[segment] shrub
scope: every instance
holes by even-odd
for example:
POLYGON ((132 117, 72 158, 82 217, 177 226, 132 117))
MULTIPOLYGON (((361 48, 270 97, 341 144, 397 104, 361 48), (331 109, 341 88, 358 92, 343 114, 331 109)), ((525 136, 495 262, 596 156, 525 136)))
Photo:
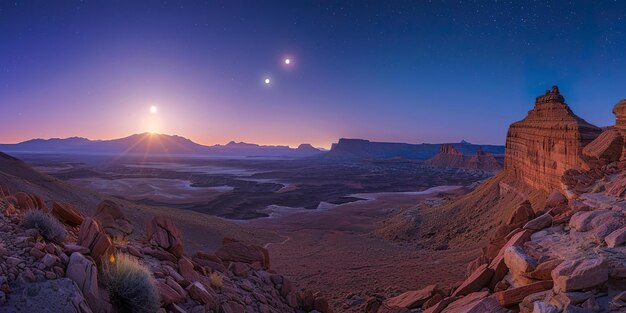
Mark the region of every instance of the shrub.
POLYGON ((217 288, 218 288, 222 287, 223 283, 223 278, 220 274, 216 272, 212 272, 209 276, 210 281, 211 285, 217 288))
POLYGON ((108 263, 103 266, 103 275, 104 281, 108 288, 111 301, 119 313, 154 313, 160 308, 160 296, 154 279, 149 269, 132 256, 125 254, 118 254, 111 257, 108 263))
POLYGON ((53 216, 45 212, 38 210, 30 210, 26 215, 22 223, 23 227, 28 228, 34 228, 39 230, 40 235, 49 241, 56 243, 62 243, 67 236, 67 232, 64 225, 53 216))

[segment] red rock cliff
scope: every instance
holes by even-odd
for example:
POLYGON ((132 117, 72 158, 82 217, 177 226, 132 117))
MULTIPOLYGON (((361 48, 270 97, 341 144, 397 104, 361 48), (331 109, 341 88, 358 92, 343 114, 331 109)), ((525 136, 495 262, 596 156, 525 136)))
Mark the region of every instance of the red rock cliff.
POLYGON ((534 188, 548 191, 561 189, 561 183, 560 178, 566 170, 574 168, 583 168, 585 163, 581 158, 583 147, 593 140, 601 133, 601 129, 576 116, 565 102, 563 97, 559 92, 558 87, 554 86, 542 96, 537 97, 535 105, 526 118, 511 125, 507 134, 505 154, 505 169, 511 172, 524 183, 534 188))
POLYGON ((479 146, 476 155, 470 156, 464 155, 455 148, 453 144, 442 144, 436 156, 424 162, 426 164, 432 166, 452 168, 460 168, 482 170, 496 172, 502 168, 493 154, 484 152, 479 146))

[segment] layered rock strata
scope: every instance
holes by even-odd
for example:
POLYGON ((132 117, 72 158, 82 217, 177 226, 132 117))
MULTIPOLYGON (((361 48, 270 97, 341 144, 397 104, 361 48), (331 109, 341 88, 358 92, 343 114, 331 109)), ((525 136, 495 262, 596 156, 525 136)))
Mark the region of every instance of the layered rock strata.
POLYGON ((513 173, 522 182, 534 188, 547 191, 558 190, 562 188, 560 178, 568 169, 584 169, 586 164, 582 157, 582 149, 601 133, 601 129, 576 116, 565 102, 564 98, 555 85, 542 96, 537 97, 534 108, 528 112, 527 117, 511 125, 507 135, 505 151, 505 169, 513 173))

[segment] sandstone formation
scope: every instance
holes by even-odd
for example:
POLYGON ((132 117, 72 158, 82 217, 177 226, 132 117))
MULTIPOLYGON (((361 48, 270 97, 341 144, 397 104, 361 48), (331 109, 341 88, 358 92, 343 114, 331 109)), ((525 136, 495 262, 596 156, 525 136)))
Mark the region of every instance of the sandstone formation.
POLYGON ((426 165, 439 167, 452 168, 460 168, 478 170, 482 170, 492 172, 496 172, 502 169, 502 167, 498 162, 493 154, 484 152, 479 146, 475 155, 471 156, 463 154, 456 149, 453 144, 442 144, 437 154, 430 159, 424 162, 426 165))
POLYGON ((585 163, 581 157, 583 148, 600 134, 601 130, 597 127, 588 123, 574 114, 565 102, 564 98, 559 92, 558 87, 554 86, 551 90, 546 91, 545 95, 537 97, 534 108, 528 112, 528 116, 522 120, 511 125, 507 134, 505 158, 505 169, 513 173, 522 182, 534 188, 547 191, 560 190, 562 187, 560 178, 569 169, 582 169, 586 167, 585 163))
MULTIPOLYGON (((428 293, 422 291, 406 292, 401 296, 382 302, 380 312, 408 312, 394 310, 402 308, 411 299, 419 300, 423 312, 505 312, 509 310, 524 313, 607 312, 626 312, 626 199, 626 161, 624 157, 624 132, 626 128, 626 100, 615 105, 616 126, 607 128, 603 132, 574 115, 565 103, 556 86, 543 96, 537 98, 535 107, 525 119, 512 125, 507 136, 505 171, 483 184, 489 186, 499 182, 500 188, 496 196, 505 197, 510 194, 530 199, 542 193, 534 194, 534 190, 543 191, 544 201, 523 201, 520 205, 506 209, 509 213, 502 218, 481 255, 468 265, 468 275, 465 280, 454 285, 447 295, 431 295, 429 299, 423 299, 428 293), (503 180, 510 175, 514 181, 503 180)), ((466 198, 479 196, 483 198, 488 195, 482 194, 468 194, 466 198)))

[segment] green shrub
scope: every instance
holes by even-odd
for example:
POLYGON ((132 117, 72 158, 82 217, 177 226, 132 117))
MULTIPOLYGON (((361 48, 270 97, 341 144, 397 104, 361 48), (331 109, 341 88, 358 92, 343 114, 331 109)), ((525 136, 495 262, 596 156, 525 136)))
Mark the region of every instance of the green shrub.
POLYGON ((124 254, 112 255, 108 263, 103 266, 103 275, 104 281, 108 288, 111 302, 119 313, 154 313, 160 308, 160 296, 154 279, 149 269, 132 256, 124 254))
POLYGON ((33 228, 38 229, 41 236, 47 240, 56 243, 61 243, 65 240, 67 236, 67 232, 64 225, 53 216, 43 211, 39 210, 30 210, 26 215, 22 223, 23 227, 30 229, 33 228))

